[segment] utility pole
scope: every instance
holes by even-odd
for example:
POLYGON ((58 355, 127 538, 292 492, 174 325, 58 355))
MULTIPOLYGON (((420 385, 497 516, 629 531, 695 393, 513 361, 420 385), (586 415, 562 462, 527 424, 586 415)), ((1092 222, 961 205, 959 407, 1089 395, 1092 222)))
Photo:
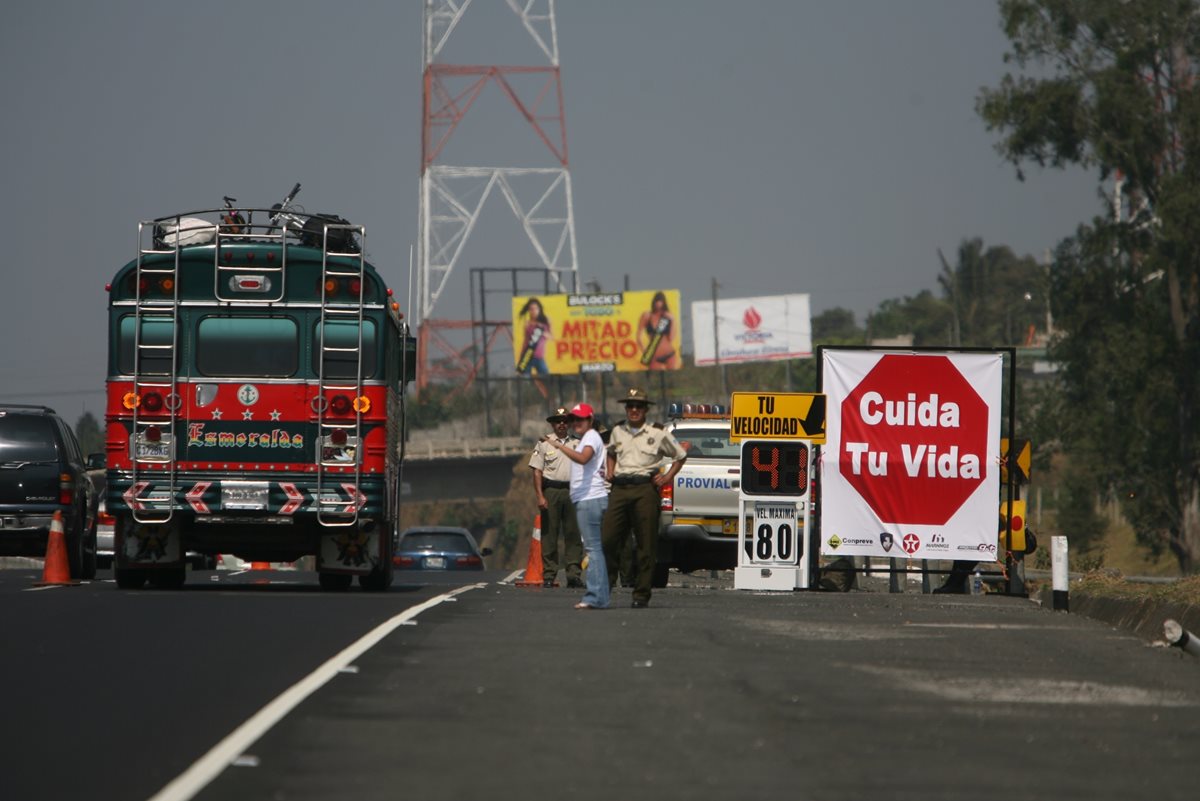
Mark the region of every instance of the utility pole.
POLYGON ((729 395, 726 378, 725 367, 720 363, 720 353, 718 299, 718 290, 720 286, 715 277, 713 277, 711 288, 712 296, 713 320, 714 357, 720 376, 720 386, 723 404, 729 395))

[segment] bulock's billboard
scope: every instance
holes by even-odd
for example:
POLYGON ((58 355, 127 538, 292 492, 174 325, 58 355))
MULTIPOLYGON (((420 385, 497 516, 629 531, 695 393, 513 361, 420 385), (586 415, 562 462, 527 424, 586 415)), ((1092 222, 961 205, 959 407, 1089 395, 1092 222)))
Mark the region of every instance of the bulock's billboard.
POLYGON ((512 304, 515 366, 518 373, 526 375, 560 375, 593 372, 623 372, 679 369, 681 365, 680 347, 679 290, 639 290, 613 293, 515 296, 512 304))

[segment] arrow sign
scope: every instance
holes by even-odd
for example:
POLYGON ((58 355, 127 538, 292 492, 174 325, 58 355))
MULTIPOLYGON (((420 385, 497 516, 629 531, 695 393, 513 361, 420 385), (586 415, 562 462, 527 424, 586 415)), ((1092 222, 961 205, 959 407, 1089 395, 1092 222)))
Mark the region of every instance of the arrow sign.
POLYGON ((294 483, 286 482, 280 482, 280 486, 289 500, 280 508, 280 515, 293 515, 301 506, 304 499, 303 493, 296 487, 294 483))
POLYGON ((772 393, 736 392, 731 394, 730 442, 738 442, 744 439, 804 439, 816 444, 824 444, 826 440, 825 427, 826 398, 824 394, 810 393, 772 393))
POLYGON ((206 514, 210 513, 210 508, 203 502, 203 496, 213 482, 202 481, 197 483, 184 495, 187 501, 196 512, 200 514, 206 514))
POLYGON ((1008 467, 1015 457, 1016 469, 1014 475, 1015 484, 1025 484, 1029 482, 1031 473, 1031 442, 1026 439, 1017 438, 1013 440, 1014 446, 1010 451, 1008 438, 1001 438, 1000 452, 1002 456, 1001 469, 1001 483, 1008 483, 1008 467))
POLYGON ((358 488, 355 484, 349 483, 342 483, 342 488, 347 494, 352 501, 345 507, 343 511, 348 514, 353 512, 357 509, 361 509, 365 505, 367 498, 358 488))
POLYGON ((140 493, 151 484, 147 481, 142 481, 134 483, 121 495, 131 509, 138 510, 142 510, 146 508, 139 498, 140 493))

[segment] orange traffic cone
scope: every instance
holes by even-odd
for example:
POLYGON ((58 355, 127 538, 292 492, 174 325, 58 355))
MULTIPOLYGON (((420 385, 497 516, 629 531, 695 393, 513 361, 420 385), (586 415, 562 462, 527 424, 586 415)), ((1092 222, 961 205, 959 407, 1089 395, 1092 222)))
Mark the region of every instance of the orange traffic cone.
POLYGON ((65 541, 62 511, 55 511, 50 529, 42 576, 42 580, 34 583, 38 586, 63 585, 77 585, 81 582, 71 579, 65 541))
POLYGON ((516 586, 543 586, 544 576, 542 561, 541 530, 540 514, 535 517, 534 529, 531 540, 527 565, 522 579, 516 582, 516 586))

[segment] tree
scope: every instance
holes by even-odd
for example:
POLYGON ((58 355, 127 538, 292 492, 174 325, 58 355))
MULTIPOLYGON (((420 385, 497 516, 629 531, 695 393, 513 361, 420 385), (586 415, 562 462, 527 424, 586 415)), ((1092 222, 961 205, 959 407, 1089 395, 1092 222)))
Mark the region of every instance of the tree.
POLYGON ((862 342, 863 330, 856 325, 853 311, 840 307, 826 309, 812 319, 812 336, 814 344, 855 344, 862 342))
POLYGON ((1044 269, 1031 257, 1017 257, 1008 246, 993 246, 985 249, 982 239, 974 238, 959 243, 956 265, 951 266, 939 249, 938 254, 942 267, 938 280, 951 313, 950 327, 953 335, 947 340, 950 344, 985 347, 1020 345, 1028 340, 1028 333, 1042 322, 1046 305, 1046 279, 1044 269))
POLYGON ((1056 335, 1049 355, 1060 363, 1064 396, 1059 431, 1063 448, 1092 471, 1096 490, 1118 490, 1140 540, 1151 547, 1169 547, 1184 573, 1200 568, 1200 94, 1196 82, 1200 53, 1200 8, 1194 0, 1000 0, 1001 19, 1013 49, 1005 58, 1022 74, 1005 76, 997 87, 981 91, 976 107, 990 129, 1001 134, 997 149, 1016 166, 1019 179, 1024 165, 1059 167, 1074 165, 1098 169, 1101 179, 1115 178, 1119 193, 1105 214, 1084 225, 1057 247, 1050 276, 1056 335))
POLYGON ((94 415, 90 412, 84 412, 75 425, 75 432, 81 448, 85 455, 104 451, 104 435, 94 415))
POLYGON ((913 344, 917 346, 945 346, 950 344, 951 318, 950 308, 946 302, 935 297, 931 291, 923 290, 915 296, 907 296, 900 300, 884 300, 870 318, 872 339, 885 339, 909 334, 913 334, 913 344))

